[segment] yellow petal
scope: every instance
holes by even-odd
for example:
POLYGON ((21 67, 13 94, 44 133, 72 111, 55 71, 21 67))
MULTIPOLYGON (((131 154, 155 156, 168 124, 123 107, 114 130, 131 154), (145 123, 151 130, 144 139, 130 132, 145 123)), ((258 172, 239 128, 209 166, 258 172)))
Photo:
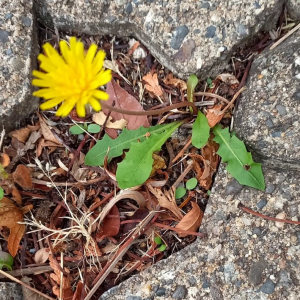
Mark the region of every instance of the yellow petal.
POLYGON ((98 99, 104 100, 108 100, 109 98, 109 94, 108 94, 105 92, 98 90, 94 90, 93 92, 93 96, 98 99))
POLYGON ((103 66, 103 64, 106 54, 104 51, 100 50, 97 54, 93 62, 92 68, 92 72, 94 76, 95 75, 100 72, 103 66))
POLYGON ((45 102, 40 105, 40 109, 43 110, 47 110, 52 108, 56 106, 61 103, 61 102, 65 100, 64 99, 63 97, 59 98, 56 98, 45 102))
POLYGON ((89 103, 96 112, 100 111, 101 109, 101 105, 99 101, 92 97, 89 99, 89 103))
POLYGON ((95 56, 97 49, 97 45, 93 44, 89 47, 89 48, 86 55, 85 60, 85 64, 90 64, 88 65, 92 64, 92 62, 95 56))
POLYGON ((90 83, 89 88, 91 89, 95 89, 106 84, 110 81, 112 77, 111 74, 111 70, 102 70, 98 75, 94 77, 93 81, 90 83))
POLYGON ((76 111, 78 116, 82 118, 85 117, 86 113, 85 106, 81 101, 78 101, 76 105, 76 111))

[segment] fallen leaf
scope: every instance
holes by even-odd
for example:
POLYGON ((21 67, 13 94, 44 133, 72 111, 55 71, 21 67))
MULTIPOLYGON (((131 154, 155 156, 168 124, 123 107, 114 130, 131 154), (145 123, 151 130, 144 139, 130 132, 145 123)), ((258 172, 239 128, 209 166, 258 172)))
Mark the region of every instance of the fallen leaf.
POLYGON ((164 158, 154 153, 152 155, 153 161, 154 159, 152 166, 152 171, 151 169, 150 177, 154 175, 158 170, 164 169, 166 168, 166 164, 164 158))
POLYGON ((92 118, 95 123, 101 126, 105 123, 106 120, 105 128, 118 129, 123 130, 121 129, 125 128, 128 122, 124 119, 116 120, 118 121, 112 122, 112 118, 113 119, 110 115, 109 117, 107 121, 106 122, 107 117, 102 111, 99 112, 94 114, 92 118))
POLYGON ((239 84, 239 82, 235 76, 231 74, 225 73, 226 74, 221 74, 216 77, 216 79, 217 79, 231 86, 231 88, 237 88, 239 84))
POLYGON ((80 280, 77 284, 77 286, 73 297, 72 300, 80 300, 85 298, 86 294, 85 290, 84 289, 83 283, 80 280))
POLYGON ((150 92, 154 93, 156 96, 160 97, 164 94, 163 93, 161 86, 160 86, 158 81, 158 77, 157 73, 153 74, 149 73, 142 78, 148 84, 145 84, 145 89, 146 89, 150 92))
POLYGON ((220 157, 217 153, 219 146, 216 142, 213 141, 212 137, 211 137, 208 142, 201 150, 202 157, 203 157, 209 167, 209 169, 210 173, 208 177, 204 179, 200 179, 200 185, 206 189, 207 190, 209 190, 212 184, 212 180, 213 176, 215 173, 219 164, 220 158, 220 157))
POLYGON ((20 185, 22 188, 27 189, 31 189, 32 187, 32 180, 30 172, 28 168, 24 165, 18 165, 16 170, 12 175, 14 182, 20 185))
POLYGON ((42 248, 40 249, 35 253, 34 258, 35 263, 40 264, 40 263, 44 263, 48 260, 49 256, 50 253, 48 248, 42 248))
MULTIPOLYGON (((37 293, 36 292, 29 289, 22 285, 22 289, 23 299, 26 300, 46 300, 49 299, 37 293)), ((20 280, 26 284, 30 286, 34 283, 32 283, 32 278, 31 278, 27 276, 23 276, 20 280)))
MULTIPOLYGON (((137 111, 145 111, 141 105, 136 98, 129 94, 126 90, 122 88, 112 79, 107 85, 106 91, 110 96, 106 103, 110 105, 115 101, 115 107, 128 110, 137 111)), ((150 127, 147 116, 140 116, 128 115, 115 112, 111 112, 110 116, 116 121, 119 120, 124 119, 128 122, 127 129, 132 130, 137 129, 142 126, 146 127, 150 127)), ((110 110, 103 108, 103 112, 107 115, 110 110)))
POLYGON ((60 143, 55 137, 51 131, 49 127, 42 116, 39 114, 38 113, 40 125, 41 126, 41 130, 42 134, 45 139, 46 140, 51 141, 57 145, 57 146, 61 144, 60 143))
MULTIPOLYGON (((175 228, 189 231, 197 231, 201 224, 203 216, 203 212, 199 207, 197 203, 193 202, 191 202, 192 208, 182 219, 175 227, 175 228)), ((181 233, 177 235, 180 237, 184 237, 189 235, 187 234, 181 233)))
POLYGON ((27 140, 31 132, 29 128, 21 128, 21 129, 10 132, 9 136, 14 137, 19 141, 25 144, 25 143, 27 140))
POLYGON ((180 79, 176 78, 174 78, 172 73, 169 73, 163 81, 166 85, 170 85, 174 86, 182 91, 183 91, 187 90, 187 86, 186 82, 180 79))
POLYGON ((8 155, 4 153, 0 153, 0 163, 2 166, 4 168, 8 166, 10 162, 10 159, 8 155))
POLYGON ((158 201, 160 206, 168 209, 176 216, 178 220, 181 220, 183 217, 183 215, 176 203, 175 198, 174 192, 171 190, 169 191, 165 190, 164 193, 161 189, 152 187, 150 184, 147 184, 147 186, 150 192, 156 197, 158 201))
POLYGON ((48 147, 49 149, 48 154, 50 154, 56 150, 59 145, 58 144, 53 142, 54 141, 45 141, 45 140, 43 137, 41 140, 40 138, 37 148, 36 153, 36 157, 39 157, 42 153, 43 148, 48 147))
POLYGON ((0 226, 4 226, 10 229, 10 233, 8 239, 8 250, 10 254, 14 257, 17 253, 20 242, 25 232, 25 224, 20 224, 17 222, 23 222, 24 220, 23 212, 9 199, 4 196, 0 201, 0 226))
POLYGON ((116 205, 114 205, 105 218, 104 217, 103 223, 99 231, 96 236, 97 243, 98 242, 99 242, 105 238, 108 237, 112 237, 118 234, 118 233, 120 229, 120 214, 118 209, 116 205))
POLYGON ((54 270, 54 273, 51 273, 50 276, 54 281, 56 283, 52 288, 53 293, 60 299, 65 300, 70 300, 73 298, 73 294, 71 286, 71 277, 69 274, 69 270, 65 268, 64 267, 64 272, 62 280, 61 279, 61 271, 60 267, 51 255, 49 255, 49 263, 50 267, 54 270), (60 286, 62 282, 62 295, 60 295, 60 286))
POLYGON ((212 128, 217 124, 218 124, 223 117, 225 113, 221 113, 222 105, 216 105, 212 108, 207 110, 207 112, 206 117, 208 121, 208 125, 212 128))

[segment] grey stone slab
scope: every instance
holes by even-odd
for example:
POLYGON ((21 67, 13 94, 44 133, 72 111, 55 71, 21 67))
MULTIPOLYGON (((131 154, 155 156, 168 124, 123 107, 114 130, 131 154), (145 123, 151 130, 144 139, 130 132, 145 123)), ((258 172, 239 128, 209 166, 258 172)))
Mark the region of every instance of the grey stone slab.
POLYGON ((286 3, 286 5, 289 16, 295 20, 300 20, 300 1, 298 0, 287 0, 286 3))
POLYGON ((0 131, 4 125, 7 131, 8 131, 18 126, 19 122, 37 107, 38 103, 38 99, 31 96, 32 91, 31 80, 31 73, 33 68, 36 68, 36 58, 39 50, 36 39, 35 21, 32 12, 32 0, 2 0, 0 6, 1 6, 0 13, 0 131))
POLYGON ((0 300, 23 300, 23 296, 22 292, 21 285, 14 283, 12 283, 0 282, 0 300))
POLYGON ((76 33, 97 34, 112 34, 122 36, 134 36, 141 41, 162 64, 181 77, 185 77, 195 72, 202 79, 216 75, 226 67, 228 60, 235 49, 261 30, 269 30, 274 27, 282 8, 284 0, 260 0, 226 1, 222 0, 210 1, 145 0, 120 1, 91 0, 87 1, 77 0, 73 1, 51 0, 53 1, 37 0, 36 8, 39 21, 46 25, 51 27, 55 26, 59 30, 76 33))
POLYGON ((235 116, 235 129, 239 137, 246 141, 248 147, 254 154, 258 160, 264 160, 265 163, 276 165, 280 164, 286 167, 295 168, 300 161, 300 131, 299 127, 300 113, 300 32, 296 32, 293 36, 273 50, 267 50, 256 58, 252 65, 247 85, 247 89, 242 95, 235 116))
POLYGON ((257 211, 256 205, 264 198, 268 204, 258 212, 275 217, 278 213, 285 212, 286 218, 295 220, 300 217, 299 212, 292 218, 290 212, 293 205, 299 206, 300 191, 298 185, 300 178, 299 172, 264 168, 264 172, 267 186, 275 185, 271 194, 246 187, 242 187, 233 196, 226 193, 227 186, 237 185, 221 164, 205 215, 200 231, 207 233, 208 237, 205 241, 199 240, 184 249, 115 287, 101 296, 100 300, 114 300, 132 296, 161 300, 160 293, 163 289, 163 299, 171 300, 179 289, 185 294, 185 299, 201 299, 205 300, 214 299, 252 300, 285 299, 294 300, 299 299, 300 289, 300 277, 299 273, 300 261, 300 235, 299 226, 284 224, 283 228, 277 227, 273 221, 269 221, 246 213, 236 207, 239 202, 257 211))

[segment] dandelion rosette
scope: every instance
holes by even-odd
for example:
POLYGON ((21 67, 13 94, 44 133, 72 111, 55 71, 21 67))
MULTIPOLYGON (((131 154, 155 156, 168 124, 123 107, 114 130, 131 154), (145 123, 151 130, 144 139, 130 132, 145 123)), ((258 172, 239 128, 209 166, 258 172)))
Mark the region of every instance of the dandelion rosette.
POLYGON ((32 84, 41 88, 37 91, 33 93, 34 96, 43 98, 48 101, 41 104, 40 107, 43 111, 49 109, 61 104, 56 113, 57 116, 66 117, 76 105, 76 112, 79 117, 84 117, 86 113, 85 106, 89 103, 95 111, 100 111, 101 107, 100 100, 108 100, 109 96, 106 92, 99 90, 98 88, 108 83, 111 79, 111 70, 104 70, 103 65, 105 56, 105 52, 101 50, 97 51, 97 46, 93 43, 85 54, 84 44, 73 37, 70 40, 69 47, 65 40, 60 42, 60 49, 61 55, 48 43, 44 44, 43 47, 45 54, 41 54, 37 57, 40 62, 40 68, 43 72, 34 70, 32 75, 37 78, 32 80, 32 84))

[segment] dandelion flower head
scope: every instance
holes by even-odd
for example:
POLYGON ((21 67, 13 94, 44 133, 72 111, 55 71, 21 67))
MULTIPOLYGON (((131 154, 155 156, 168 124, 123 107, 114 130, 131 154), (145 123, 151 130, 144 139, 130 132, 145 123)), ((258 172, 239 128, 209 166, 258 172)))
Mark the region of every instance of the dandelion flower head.
POLYGON ((77 41, 75 37, 71 37, 69 47, 65 40, 60 42, 60 49, 61 55, 48 43, 44 44, 43 47, 45 54, 41 54, 37 57, 40 62, 40 68, 43 72, 34 70, 32 75, 37 78, 32 80, 32 84, 41 88, 32 95, 43 98, 48 101, 41 104, 40 107, 43 111, 49 109, 61 104, 56 113, 57 116, 66 117, 76 105, 76 112, 79 117, 84 117, 86 113, 85 106, 89 103, 95 111, 101 111, 101 105, 99 100, 108 100, 109 96, 106 92, 99 90, 98 88, 108 83, 111 79, 111 71, 103 69, 103 64, 105 56, 105 52, 101 50, 97 52, 97 46, 93 43, 85 54, 83 42, 77 41))

